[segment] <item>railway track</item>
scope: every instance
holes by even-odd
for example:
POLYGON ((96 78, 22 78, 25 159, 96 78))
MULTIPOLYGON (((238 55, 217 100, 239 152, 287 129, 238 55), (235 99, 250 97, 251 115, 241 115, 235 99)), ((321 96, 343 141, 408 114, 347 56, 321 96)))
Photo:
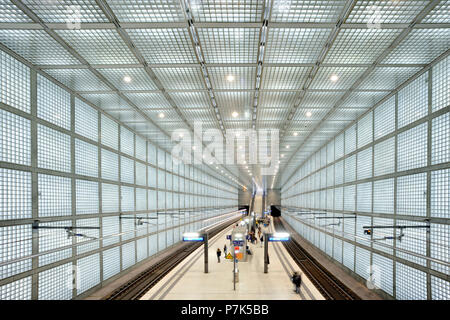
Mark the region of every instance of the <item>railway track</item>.
MULTIPOLYGON (((139 275, 123 285, 107 296, 102 299, 105 300, 136 300, 140 298, 174 268, 193 252, 203 244, 196 242, 194 243, 189 243, 172 254, 167 258, 157 263, 141 273, 139 275)), ((229 221, 214 228, 208 233, 210 239, 240 219, 239 217, 231 222, 229 221)))
MULTIPOLYGON (((328 300, 362 300, 357 295, 340 281, 331 273, 315 260, 296 240, 291 237, 291 240, 283 243, 286 249, 303 272, 307 275, 309 279, 316 287, 321 294, 328 300)), ((275 227, 278 232, 285 232, 286 230, 279 218, 274 217, 273 221, 275 227)))

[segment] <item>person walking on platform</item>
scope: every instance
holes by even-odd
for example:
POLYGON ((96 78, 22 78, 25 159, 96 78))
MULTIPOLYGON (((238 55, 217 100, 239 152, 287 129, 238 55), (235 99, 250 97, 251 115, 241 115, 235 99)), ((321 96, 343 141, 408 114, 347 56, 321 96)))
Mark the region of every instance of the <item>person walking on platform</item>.
POLYGON ((224 250, 224 256, 228 255, 227 254, 227 246, 225 243, 223 248, 224 250))
POLYGON ((300 288, 302 280, 301 278, 301 274, 296 271, 295 271, 292 277, 292 281, 295 287, 295 290, 294 290, 297 294, 300 293, 300 288))
POLYGON ((260 246, 263 247, 264 238, 262 234, 260 237, 260 246))
POLYGON ((218 262, 219 264, 220 262, 221 251, 219 247, 217 250, 217 254, 218 262))

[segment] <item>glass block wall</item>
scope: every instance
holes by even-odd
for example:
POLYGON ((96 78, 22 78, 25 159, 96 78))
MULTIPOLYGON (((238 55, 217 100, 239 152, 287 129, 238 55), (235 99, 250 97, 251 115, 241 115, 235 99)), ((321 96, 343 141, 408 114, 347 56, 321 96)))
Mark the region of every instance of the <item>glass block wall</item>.
POLYGON ((237 211, 237 189, 223 180, 215 178, 199 168, 183 164, 173 165, 171 154, 159 148, 93 105, 79 99, 75 95, 4 52, 0 53, 0 299, 70 299, 87 294, 131 267, 180 241, 182 232, 196 230, 230 217, 228 213, 237 211), (66 227, 84 228, 72 230, 84 236, 69 236, 66 227), (33 223, 37 219, 39 228, 33 231, 33 223))
POLYGON ((372 273, 372 282, 387 294, 397 299, 450 299, 450 284, 449 280, 450 262, 450 116, 449 112, 450 96, 450 58, 447 57, 434 65, 414 80, 408 82, 397 92, 372 108, 330 141, 299 166, 291 177, 285 177, 282 190, 283 217, 302 237, 317 247, 330 257, 364 279, 368 279, 372 273), (364 226, 386 227, 372 229, 372 234, 364 233, 364 226), (414 226, 414 228, 396 228, 401 226, 414 226))

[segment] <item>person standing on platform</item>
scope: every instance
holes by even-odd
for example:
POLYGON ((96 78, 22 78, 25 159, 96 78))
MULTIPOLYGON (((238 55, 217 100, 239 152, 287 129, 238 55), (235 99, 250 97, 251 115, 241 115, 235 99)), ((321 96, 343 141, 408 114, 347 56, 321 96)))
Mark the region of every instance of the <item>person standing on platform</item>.
POLYGON ((300 288, 302 280, 301 279, 301 275, 296 271, 295 271, 292 278, 292 281, 295 287, 295 290, 294 290, 297 294, 300 293, 300 288))
POLYGON ((227 253, 227 246, 225 243, 223 248, 224 250, 224 254, 226 257, 227 253))
POLYGON ((216 255, 217 253, 218 263, 220 263, 220 261, 221 251, 219 247, 217 250, 217 251, 216 255))
POLYGON ((260 237, 260 242, 262 248, 263 246, 264 238, 262 234, 260 237))

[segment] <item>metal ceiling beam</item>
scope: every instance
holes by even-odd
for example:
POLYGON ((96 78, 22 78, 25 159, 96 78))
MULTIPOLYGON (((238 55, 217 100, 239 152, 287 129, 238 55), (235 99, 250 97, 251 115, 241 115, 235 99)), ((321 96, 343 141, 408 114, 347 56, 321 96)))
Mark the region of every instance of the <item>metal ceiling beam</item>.
MULTIPOLYGON (((122 22, 120 26, 124 29, 162 29, 185 28, 185 22, 140 22, 136 23, 122 22)), ((260 22, 197 22, 195 27, 202 28, 261 28, 260 22)), ((335 27, 335 23, 320 23, 306 22, 302 23, 288 22, 272 22, 271 25, 274 28, 299 28, 322 29, 331 29, 335 27)), ((44 30, 45 28, 38 23, 14 22, 0 22, 0 29, 17 30, 44 30)), ((103 29, 115 29, 115 25, 112 23, 98 22, 100 23, 82 23, 80 28, 84 30, 103 29)), ((419 23, 416 28, 421 29, 431 29, 450 28, 450 23, 419 23)), ((382 29, 405 29, 409 25, 405 23, 384 23, 380 25, 382 29)), ((344 23, 342 29, 369 29, 366 23, 344 23)), ((51 30, 67 30, 67 23, 47 23, 46 26, 51 30)))
POLYGON ((212 85, 211 77, 210 77, 204 56, 202 45, 197 31, 196 24, 193 17, 191 13, 190 3, 186 2, 186 0, 179 0, 179 4, 185 18, 186 22, 183 27, 187 29, 191 42, 192 48, 195 54, 197 61, 196 67, 201 69, 203 83, 209 94, 209 100, 211 104, 212 110, 217 122, 218 126, 222 133, 223 138, 225 139, 226 134, 221 114, 216 99, 212 85))
MULTIPOLYGON (((145 113, 122 93, 98 71, 91 66, 87 60, 86 60, 76 51, 68 44, 56 33, 52 30, 48 28, 44 21, 40 18, 29 8, 20 0, 10 0, 15 6, 21 10, 32 20, 36 23, 41 25, 43 30, 57 42, 63 47, 75 58, 82 64, 88 66, 88 69, 92 72, 113 91, 117 94, 140 115, 146 119, 150 123, 160 130, 163 134, 170 138, 169 134, 157 124, 145 113)), ((230 184, 228 181, 225 183, 230 184)))
MULTIPOLYGON (((214 93, 215 91, 212 85, 211 77, 208 71, 208 67, 206 64, 206 60, 204 54, 203 49, 197 29, 197 23, 191 13, 191 9, 189 0, 179 0, 179 3, 184 15, 186 21, 185 28, 187 27, 188 32, 190 37, 192 47, 195 53, 196 58, 201 71, 203 82, 208 93, 208 97, 212 107, 213 113, 215 116, 219 127, 222 133, 224 143, 226 140, 226 132, 225 128, 224 119, 221 113, 216 97, 214 93)), ((248 180, 243 178, 246 175, 239 174, 238 174, 242 180, 249 182, 248 180)), ((237 179, 239 180, 239 176, 237 179)))
MULTIPOLYGON (((96 69, 141 69, 145 67, 143 64, 91 64, 92 67, 96 69)), ((147 66, 151 68, 200 68, 199 63, 174 63, 154 64, 148 63, 147 66)), ((63 64, 59 65, 36 65, 36 67, 43 70, 50 69, 88 69, 87 65, 77 64, 63 64)), ((207 67, 257 67, 258 63, 205 63, 204 65, 207 67)), ((314 67, 315 63, 263 63, 263 67, 314 67)), ((372 64, 342 63, 322 63, 321 67, 343 67, 347 68, 354 67, 370 67, 372 64)), ((417 67, 422 68, 426 66, 426 64, 402 64, 399 63, 395 64, 380 64, 376 67, 406 68, 410 68, 417 67)))
MULTIPOLYGON (((338 107, 343 104, 350 95, 372 72, 378 64, 400 44, 412 31, 420 21, 424 19, 426 15, 432 11, 442 0, 433 0, 426 5, 419 13, 409 25, 408 28, 403 30, 394 40, 389 47, 388 47, 382 52, 368 69, 361 75, 341 98, 337 102, 315 127, 314 127, 310 133, 302 142, 291 154, 284 166, 283 169, 287 167, 295 155, 306 143, 327 119, 331 116, 338 107)), ((293 171, 295 172, 303 163, 302 163, 293 171)), ((391 92, 388 96, 393 94, 391 92)), ((382 101, 386 98, 385 96, 382 101)), ((398 90, 397 88, 394 92, 398 90)))
MULTIPOLYGON (((315 93, 337 93, 346 92, 348 89, 260 89, 260 92, 265 93, 292 93, 305 91, 315 93)), ((252 93, 256 91, 255 89, 213 89, 213 92, 222 93, 252 93)), ((206 93, 209 91, 206 89, 166 89, 165 92, 170 93, 188 93, 192 92, 199 93, 206 93)), ((127 94, 147 94, 162 93, 162 90, 121 90, 122 93, 127 94)), ((77 91, 78 93, 83 94, 112 94, 116 91, 106 90, 88 90, 86 91, 77 91)), ((390 92, 393 90, 385 89, 355 89, 354 92, 390 92)))
POLYGON ((262 24, 259 31, 259 41, 258 45, 256 73, 255 82, 254 86, 255 90, 253 100, 251 105, 253 110, 250 111, 251 117, 252 128, 256 130, 258 112, 258 108, 260 100, 260 96, 259 92, 261 88, 262 84, 262 80, 264 68, 264 61, 266 56, 268 35, 269 31, 269 20, 270 22, 273 6, 273 0, 264 1, 263 9, 261 15, 262 24))

